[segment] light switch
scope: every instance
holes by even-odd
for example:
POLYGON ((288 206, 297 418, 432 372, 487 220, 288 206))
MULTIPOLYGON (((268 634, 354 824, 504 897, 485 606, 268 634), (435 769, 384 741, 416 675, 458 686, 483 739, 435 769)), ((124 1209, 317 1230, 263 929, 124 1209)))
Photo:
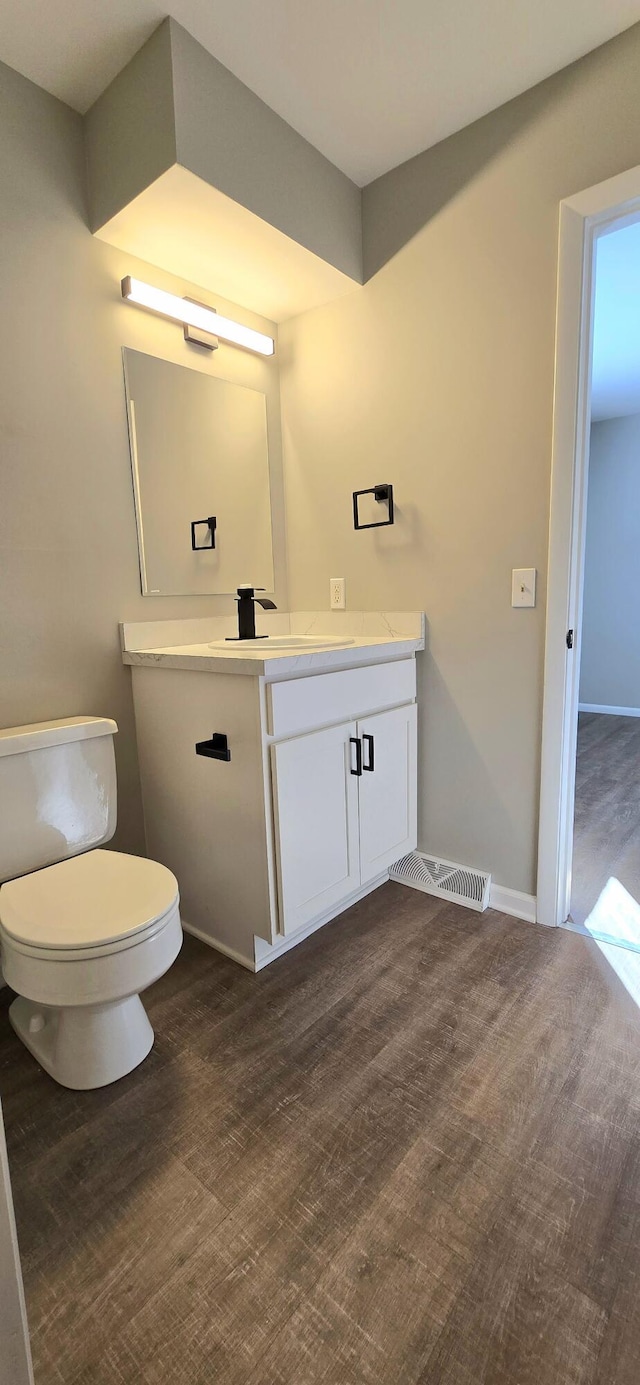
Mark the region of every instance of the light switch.
POLYGON ((532 568, 512 570, 512 594, 511 603, 512 607, 535 607, 536 601, 536 569, 532 568))

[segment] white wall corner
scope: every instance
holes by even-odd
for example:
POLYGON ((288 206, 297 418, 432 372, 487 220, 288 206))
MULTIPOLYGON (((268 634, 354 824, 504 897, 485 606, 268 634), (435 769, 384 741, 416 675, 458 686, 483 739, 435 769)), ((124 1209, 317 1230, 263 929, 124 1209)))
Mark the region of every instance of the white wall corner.
POLYGON ((201 930, 191 925, 182 918, 182 925, 183 931, 193 936, 214 950, 221 953, 251 972, 256 970, 254 960, 235 950, 201 930))

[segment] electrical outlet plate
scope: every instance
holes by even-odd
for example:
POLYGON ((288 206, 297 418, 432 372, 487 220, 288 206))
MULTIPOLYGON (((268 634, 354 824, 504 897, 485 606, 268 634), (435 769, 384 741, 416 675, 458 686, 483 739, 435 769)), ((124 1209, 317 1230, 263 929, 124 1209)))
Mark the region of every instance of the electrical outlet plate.
POLYGON ((345 591, 345 578, 330 578, 330 609, 344 610, 346 606, 345 591))

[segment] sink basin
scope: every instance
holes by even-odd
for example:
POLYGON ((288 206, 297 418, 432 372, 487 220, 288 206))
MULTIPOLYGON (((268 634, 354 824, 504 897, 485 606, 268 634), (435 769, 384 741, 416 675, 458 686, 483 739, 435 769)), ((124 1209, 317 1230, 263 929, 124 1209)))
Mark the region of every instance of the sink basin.
POLYGON ((346 647, 354 643, 354 637, 338 637, 303 635, 268 636, 264 638, 252 640, 218 640, 209 643, 208 647, 212 649, 224 649, 228 651, 238 650, 256 650, 256 652, 266 652, 270 650, 311 650, 346 647))

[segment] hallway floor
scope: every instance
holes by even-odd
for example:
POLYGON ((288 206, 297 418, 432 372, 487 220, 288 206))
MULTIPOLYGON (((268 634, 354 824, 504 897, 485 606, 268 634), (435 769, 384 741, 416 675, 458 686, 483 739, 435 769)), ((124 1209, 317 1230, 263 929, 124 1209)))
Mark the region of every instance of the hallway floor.
POLYGON ((0 993, 0 1077, 38 1385, 369 1385, 637 1385, 640 1338, 640 1013, 592 939, 514 921, 494 912, 478 915, 389 883, 258 976, 251 975, 189 937, 177 964, 146 996, 158 1039, 149 1060, 127 1079, 97 1093, 71 1093, 44 1076, 8 1027, 8 992, 0 993))
POLYGON ((606 714, 579 713, 571 919, 582 925, 592 915, 590 926, 600 933, 640 947, 640 717, 619 717, 606 714), (632 903, 616 888, 601 898, 610 878, 623 887, 632 903))

